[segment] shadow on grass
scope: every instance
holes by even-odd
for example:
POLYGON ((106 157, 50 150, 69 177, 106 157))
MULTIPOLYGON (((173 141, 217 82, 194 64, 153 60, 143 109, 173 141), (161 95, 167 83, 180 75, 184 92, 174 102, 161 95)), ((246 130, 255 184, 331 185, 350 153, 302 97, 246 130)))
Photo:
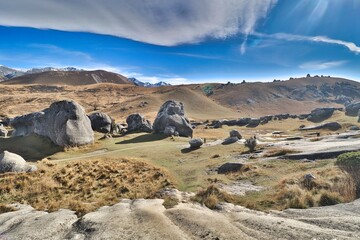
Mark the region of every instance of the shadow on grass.
POLYGON ((181 152, 184 154, 192 152, 197 150, 201 148, 189 148, 191 147, 187 148, 181 149, 181 152))
POLYGON ((118 144, 128 144, 137 143, 148 142, 159 141, 164 139, 168 137, 166 135, 158 134, 143 134, 145 135, 138 136, 134 138, 127 140, 126 140, 119 142, 115 143, 118 144))
POLYGON ((5 138, 0 138, 0 153, 6 150, 10 152, 15 153, 21 156, 27 161, 34 162, 64 150, 63 148, 56 145, 48 138, 32 134, 33 135, 5 138))

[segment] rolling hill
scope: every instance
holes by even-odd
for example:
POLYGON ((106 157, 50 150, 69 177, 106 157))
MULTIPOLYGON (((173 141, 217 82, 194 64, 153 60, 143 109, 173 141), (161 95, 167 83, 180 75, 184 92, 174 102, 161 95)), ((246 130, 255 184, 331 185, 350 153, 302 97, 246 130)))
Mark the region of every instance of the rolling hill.
POLYGON ((51 85, 67 85, 74 86, 101 83, 129 84, 133 85, 133 83, 123 76, 119 74, 114 73, 101 70, 97 70, 95 71, 51 71, 28 74, 13 78, 2 83, 8 85, 26 85, 30 84, 51 85))

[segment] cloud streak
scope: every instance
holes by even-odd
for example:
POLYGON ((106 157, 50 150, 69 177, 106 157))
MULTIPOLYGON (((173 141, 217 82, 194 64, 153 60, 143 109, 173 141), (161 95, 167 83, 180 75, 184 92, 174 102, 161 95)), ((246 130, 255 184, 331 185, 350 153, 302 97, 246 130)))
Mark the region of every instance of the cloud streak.
POLYGON ((323 43, 334 44, 342 46, 347 48, 352 52, 356 54, 360 54, 360 47, 358 46, 354 43, 336 39, 334 39, 324 36, 308 36, 298 35, 283 33, 268 34, 258 33, 253 33, 252 35, 259 37, 275 39, 279 40, 292 41, 301 41, 318 42, 323 43))
POLYGON ((316 70, 320 70, 329 69, 337 67, 344 65, 347 61, 314 61, 310 62, 307 62, 303 64, 302 64, 298 67, 302 69, 316 70))
POLYGON ((87 32, 117 36, 151 44, 167 46, 171 46, 188 43, 196 43, 208 38, 223 39, 240 33, 247 35, 254 31, 258 21, 267 16, 268 12, 278 0, 203 0, 199 1, 187 0, 106 0, 99 1, 95 0, 79 0, 75 1, 69 0, 44 0, 12 0, 10 1, 2 1, 0 11, 0 25, 8 26, 31 27, 45 29, 54 29, 58 30, 87 32))

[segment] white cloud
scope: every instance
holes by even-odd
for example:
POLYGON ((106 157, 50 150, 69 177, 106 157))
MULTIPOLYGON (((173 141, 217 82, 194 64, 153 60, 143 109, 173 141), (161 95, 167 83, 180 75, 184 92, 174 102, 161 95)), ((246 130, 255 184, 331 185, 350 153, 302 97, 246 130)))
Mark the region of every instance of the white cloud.
POLYGON ((310 62, 307 62, 303 64, 302 64, 298 67, 302 69, 317 70, 321 70, 333 68, 338 67, 345 64, 348 61, 314 61, 310 62))
POLYGON ((203 0, 199 1, 191 0, 89 0, 60 0, 13 0, 9 1, 1 0, 0 17, 0 25, 11 26, 32 27, 36 28, 88 32, 117 36, 152 44, 170 46, 186 43, 196 43, 208 38, 225 38, 240 33, 247 35, 253 31, 259 19, 264 18, 277 0, 203 0))
POLYGON ((360 47, 358 46, 354 43, 336 39, 334 39, 324 36, 308 36, 298 35, 283 33, 268 34, 258 33, 253 33, 252 35, 260 37, 272 38, 275 39, 289 41, 302 41, 319 42, 340 45, 349 49, 350 51, 356 53, 354 54, 359 54, 360 52, 360 47))

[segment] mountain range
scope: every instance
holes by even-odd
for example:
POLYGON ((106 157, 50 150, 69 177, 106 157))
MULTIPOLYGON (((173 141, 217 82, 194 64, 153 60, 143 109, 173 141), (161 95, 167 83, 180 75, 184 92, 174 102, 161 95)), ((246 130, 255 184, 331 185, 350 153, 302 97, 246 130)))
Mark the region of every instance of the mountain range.
MULTIPOLYGON (((66 76, 72 75, 81 76, 82 71, 87 77, 86 73, 90 73, 90 75, 94 76, 94 72, 103 72, 99 75, 103 75, 106 71, 99 70, 97 71, 88 71, 80 69, 73 67, 57 68, 51 67, 38 68, 34 68, 27 70, 19 70, 5 66, 0 65, 0 82, 7 81, 10 83, 14 83, 25 80, 23 76, 33 74, 37 74, 30 77, 25 77, 32 80, 25 81, 28 82, 37 83, 41 77, 40 83, 46 83, 46 78, 47 74, 39 74, 42 73, 48 73, 53 77, 59 73, 63 72, 66 76), (73 74, 69 74, 68 72, 72 72, 73 74), (80 73, 76 75, 75 73, 80 73), (19 80, 16 79, 20 77, 19 80)), ((127 78, 125 82, 129 81, 138 86, 153 88, 151 87, 171 86, 167 83, 162 81, 154 84, 147 82, 143 82, 135 78, 127 78)), ((110 74, 114 74, 115 80, 105 80, 107 82, 117 82, 115 75, 119 75, 122 80, 127 77, 125 77, 119 74, 107 72, 108 78, 110 74)), ((98 81, 104 82, 101 78, 96 77, 95 82, 100 82, 98 81)), ((88 80, 84 82, 89 82, 88 80)))

